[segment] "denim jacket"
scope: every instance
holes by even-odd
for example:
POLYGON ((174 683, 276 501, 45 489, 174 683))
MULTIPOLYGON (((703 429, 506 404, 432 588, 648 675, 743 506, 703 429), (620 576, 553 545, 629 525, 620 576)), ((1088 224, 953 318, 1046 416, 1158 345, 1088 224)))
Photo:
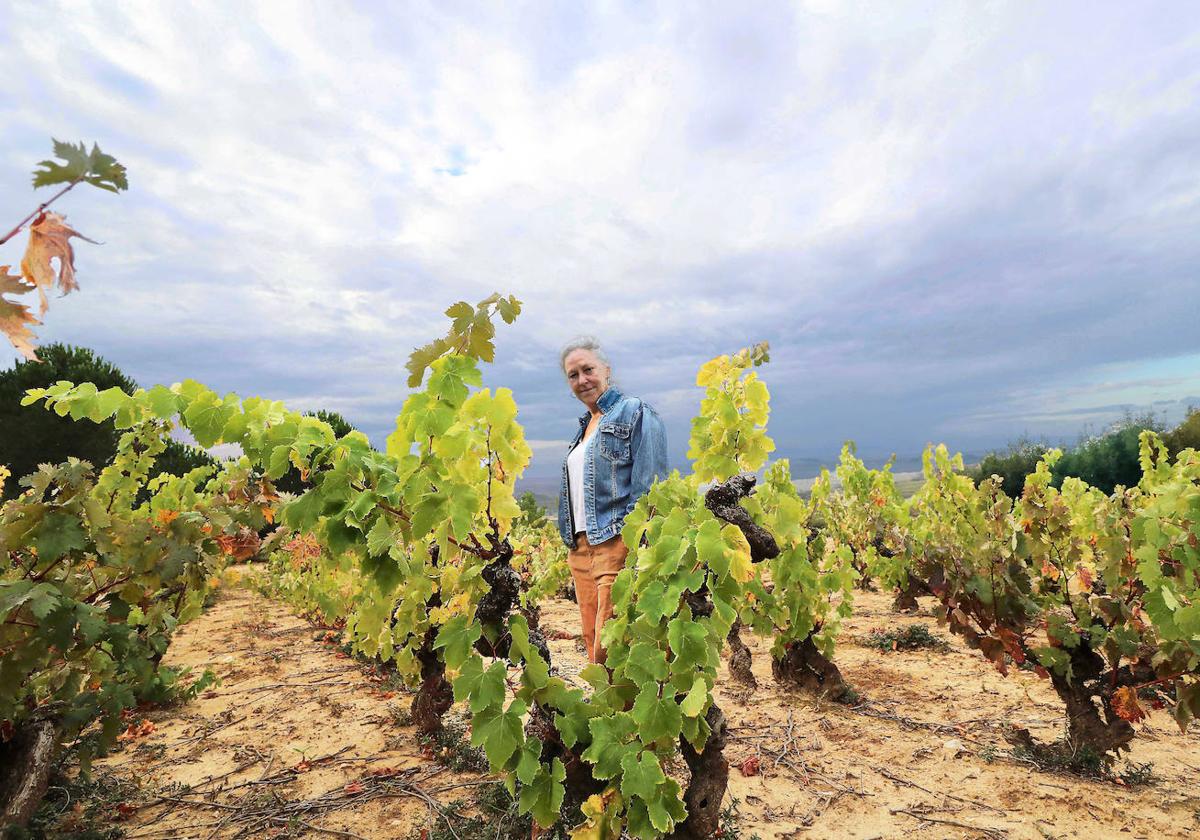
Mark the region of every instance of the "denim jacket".
MULTIPOLYGON (((600 396, 598 407, 602 413, 597 429, 588 440, 583 470, 585 523, 574 523, 571 510, 566 458, 563 463, 558 520, 560 534, 568 547, 575 548, 575 531, 585 531, 589 544, 595 545, 608 540, 620 533, 625 518, 656 479, 668 477, 665 428, 657 413, 640 399, 625 396, 611 387, 600 396)), ((591 416, 586 412, 579 420, 579 428, 567 449, 568 455, 581 440, 591 416)))

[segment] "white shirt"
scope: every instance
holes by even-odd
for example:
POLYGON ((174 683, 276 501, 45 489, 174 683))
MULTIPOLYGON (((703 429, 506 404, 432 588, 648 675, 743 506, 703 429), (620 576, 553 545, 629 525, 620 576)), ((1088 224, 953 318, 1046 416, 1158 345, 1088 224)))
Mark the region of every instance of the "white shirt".
POLYGON ((586 531, 586 515, 584 489, 584 469, 588 444, 595 432, 584 438, 568 455, 567 464, 570 506, 575 532, 586 531))

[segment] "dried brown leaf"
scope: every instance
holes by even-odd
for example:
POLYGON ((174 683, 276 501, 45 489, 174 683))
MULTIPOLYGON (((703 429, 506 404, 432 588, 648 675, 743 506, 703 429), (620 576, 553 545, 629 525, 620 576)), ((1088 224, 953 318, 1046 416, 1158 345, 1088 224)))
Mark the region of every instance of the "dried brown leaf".
POLYGON ((29 326, 42 323, 32 313, 29 307, 8 299, 3 295, 14 294, 24 294, 32 291, 34 287, 25 283, 21 277, 9 273, 9 265, 0 266, 0 332, 4 333, 13 345, 27 360, 37 361, 34 342, 35 336, 29 326))
POLYGON ((69 241, 73 236, 95 243, 65 224, 65 216, 47 211, 30 226, 30 237, 21 265, 22 274, 25 281, 37 287, 41 302, 39 315, 44 315, 48 307, 46 291, 54 286, 56 281, 63 295, 78 288, 75 276, 73 249, 69 241), (57 273, 52 263, 56 258, 59 262, 57 273))

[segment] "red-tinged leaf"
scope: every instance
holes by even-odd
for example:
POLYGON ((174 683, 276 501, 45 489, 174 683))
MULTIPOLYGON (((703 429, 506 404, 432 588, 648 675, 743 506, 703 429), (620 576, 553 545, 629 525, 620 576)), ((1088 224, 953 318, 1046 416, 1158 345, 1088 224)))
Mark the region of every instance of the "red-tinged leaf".
POLYGON ((1081 590, 1085 592, 1090 592, 1093 586, 1094 578, 1092 570, 1086 566, 1080 565, 1077 569, 1077 574, 1081 590))
POLYGON ((253 529, 244 526, 235 534, 231 535, 223 534, 216 537, 216 541, 223 552, 239 561, 244 561, 249 559, 257 553, 261 545, 261 541, 258 535, 253 529))
POLYGON ((128 726, 125 731, 118 736, 118 741, 127 742, 137 738, 146 736, 155 731, 156 727, 151 721, 144 719, 138 723, 133 723, 128 726))
POLYGON ((1023 664, 1027 658, 1022 647, 1020 638, 1014 631, 1009 628, 1001 626, 997 628, 996 634, 1003 644, 1005 650, 1017 665, 1023 664))
POLYGON ((756 756, 750 756, 741 763, 738 768, 742 775, 748 777, 759 775, 760 769, 760 759, 756 756))
POLYGON ((1146 717, 1144 710, 1140 707, 1135 689, 1129 686, 1122 686, 1114 692, 1112 700, 1113 711, 1122 719, 1132 723, 1140 721, 1146 717))
POLYGON ((306 759, 299 762, 293 769, 298 773, 305 773, 312 769, 312 763, 306 759))
POLYGON ((1044 667, 1040 665, 1035 665, 1034 668, 1035 673, 1040 677, 1044 679, 1049 679, 1049 674, 1048 670, 1044 667))
POLYGON ((1007 664, 1005 646, 999 639, 991 636, 981 636, 977 641, 979 648, 986 658, 990 660, 1001 674, 1007 675, 1007 664))
POLYGON ((344 786, 344 792, 351 794, 361 793, 364 789, 363 785, 359 782, 353 782, 344 786))

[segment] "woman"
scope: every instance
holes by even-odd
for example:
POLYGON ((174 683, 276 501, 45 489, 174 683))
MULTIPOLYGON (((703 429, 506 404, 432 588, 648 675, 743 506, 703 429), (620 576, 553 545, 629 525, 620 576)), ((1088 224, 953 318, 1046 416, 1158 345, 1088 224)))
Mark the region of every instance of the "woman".
POLYGON ((588 336, 569 343, 562 352, 560 362, 572 393, 587 407, 563 465, 558 519, 560 532, 570 550, 568 557, 581 615, 583 636, 590 662, 603 662, 606 654, 600 643, 601 629, 613 612, 611 590, 614 579, 624 567, 627 551, 620 534, 625 518, 657 478, 668 476, 665 429, 654 409, 637 398, 625 396, 610 384, 611 369, 598 343, 588 336))

